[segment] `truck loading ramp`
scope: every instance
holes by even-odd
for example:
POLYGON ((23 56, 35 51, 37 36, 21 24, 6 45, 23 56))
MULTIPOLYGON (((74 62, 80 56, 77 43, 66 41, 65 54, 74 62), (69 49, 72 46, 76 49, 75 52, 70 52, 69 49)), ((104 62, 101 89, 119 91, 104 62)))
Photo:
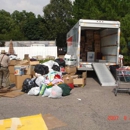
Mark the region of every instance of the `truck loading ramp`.
POLYGON ((117 86, 116 81, 110 71, 104 63, 94 63, 92 64, 96 74, 98 78, 101 85, 102 86, 116 86, 116 84, 117 86))

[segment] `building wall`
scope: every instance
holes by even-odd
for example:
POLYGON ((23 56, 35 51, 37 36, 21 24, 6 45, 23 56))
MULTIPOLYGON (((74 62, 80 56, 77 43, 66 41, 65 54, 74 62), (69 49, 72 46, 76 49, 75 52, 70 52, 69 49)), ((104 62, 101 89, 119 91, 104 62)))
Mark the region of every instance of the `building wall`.
MULTIPOLYGON (((17 53, 18 58, 23 59, 24 58, 24 54, 29 54, 29 57, 32 58, 32 56, 36 56, 40 55, 44 57, 42 58, 44 58, 49 55, 51 56, 55 56, 56 59, 57 57, 57 47, 56 46, 50 47, 49 46, 47 47, 41 46, 43 47, 39 46, 34 46, 36 47, 14 47, 14 51, 16 55, 17 53)), ((2 49, 3 50, 5 50, 8 54, 9 48, 10 47, 0 47, 0 53, 2 49)))
MULTIPOLYGON (((56 41, 11 41, 13 42, 13 46, 16 47, 27 47, 39 45, 38 46, 40 45, 51 46, 56 46, 56 41)), ((5 47, 9 47, 9 45, 10 41, 6 41, 5 43, 5 47)))

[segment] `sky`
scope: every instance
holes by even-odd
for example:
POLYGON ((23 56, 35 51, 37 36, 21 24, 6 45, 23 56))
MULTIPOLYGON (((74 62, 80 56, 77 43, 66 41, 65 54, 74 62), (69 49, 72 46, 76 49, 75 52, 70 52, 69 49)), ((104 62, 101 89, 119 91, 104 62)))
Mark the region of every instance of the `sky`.
MULTIPOLYGON (((2 9, 8 12, 12 13, 16 10, 17 10, 21 12, 23 11, 21 10, 26 10, 26 12, 32 12, 37 16, 39 13, 42 17, 43 15, 43 7, 50 3, 50 0, 0 0, 0 10, 2 10, 2 9)), ((72 1, 74 0, 70 0, 72 1)))

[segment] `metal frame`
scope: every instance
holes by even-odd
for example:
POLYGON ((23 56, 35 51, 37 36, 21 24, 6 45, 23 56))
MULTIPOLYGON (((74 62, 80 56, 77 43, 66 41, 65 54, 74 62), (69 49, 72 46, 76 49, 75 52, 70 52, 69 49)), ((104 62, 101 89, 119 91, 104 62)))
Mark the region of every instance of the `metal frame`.
POLYGON ((117 95, 117 93, 120 92, 120 93, 123 92, 124 93, 125 92, 130 94, 130 87, 126 88, 122 88, 121 89, 120 84, 126 84, 130 85, 130 81, 128 80, 127 79, 127 78, 130 79, 130 70, 122 68, 118 68, 120 69, 116 69, 116 76, 117 80, 116 78, 117 84, 116 88, 114 88, 114 93, 116 97, 117 95))

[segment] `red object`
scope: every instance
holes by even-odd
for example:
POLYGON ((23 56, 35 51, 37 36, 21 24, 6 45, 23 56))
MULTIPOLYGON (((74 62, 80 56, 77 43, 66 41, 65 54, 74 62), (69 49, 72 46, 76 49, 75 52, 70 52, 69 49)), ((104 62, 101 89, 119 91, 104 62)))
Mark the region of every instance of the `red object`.
POLYGON ((56 74, 54 77, 54 79, 61 79, 60 75, 56 74))
POLYGON ((65 72, 65 68, 64 67, 60 67, 60 72, 65 72))
POLYGON ((67 39, 67 45, 70 46, 72 45, 72 42, 73 38, 71 37, 67 39))
POLYGON ((74 88, 74 84, 72 83, 68 84, 67 84, 72 90, 74 88))

